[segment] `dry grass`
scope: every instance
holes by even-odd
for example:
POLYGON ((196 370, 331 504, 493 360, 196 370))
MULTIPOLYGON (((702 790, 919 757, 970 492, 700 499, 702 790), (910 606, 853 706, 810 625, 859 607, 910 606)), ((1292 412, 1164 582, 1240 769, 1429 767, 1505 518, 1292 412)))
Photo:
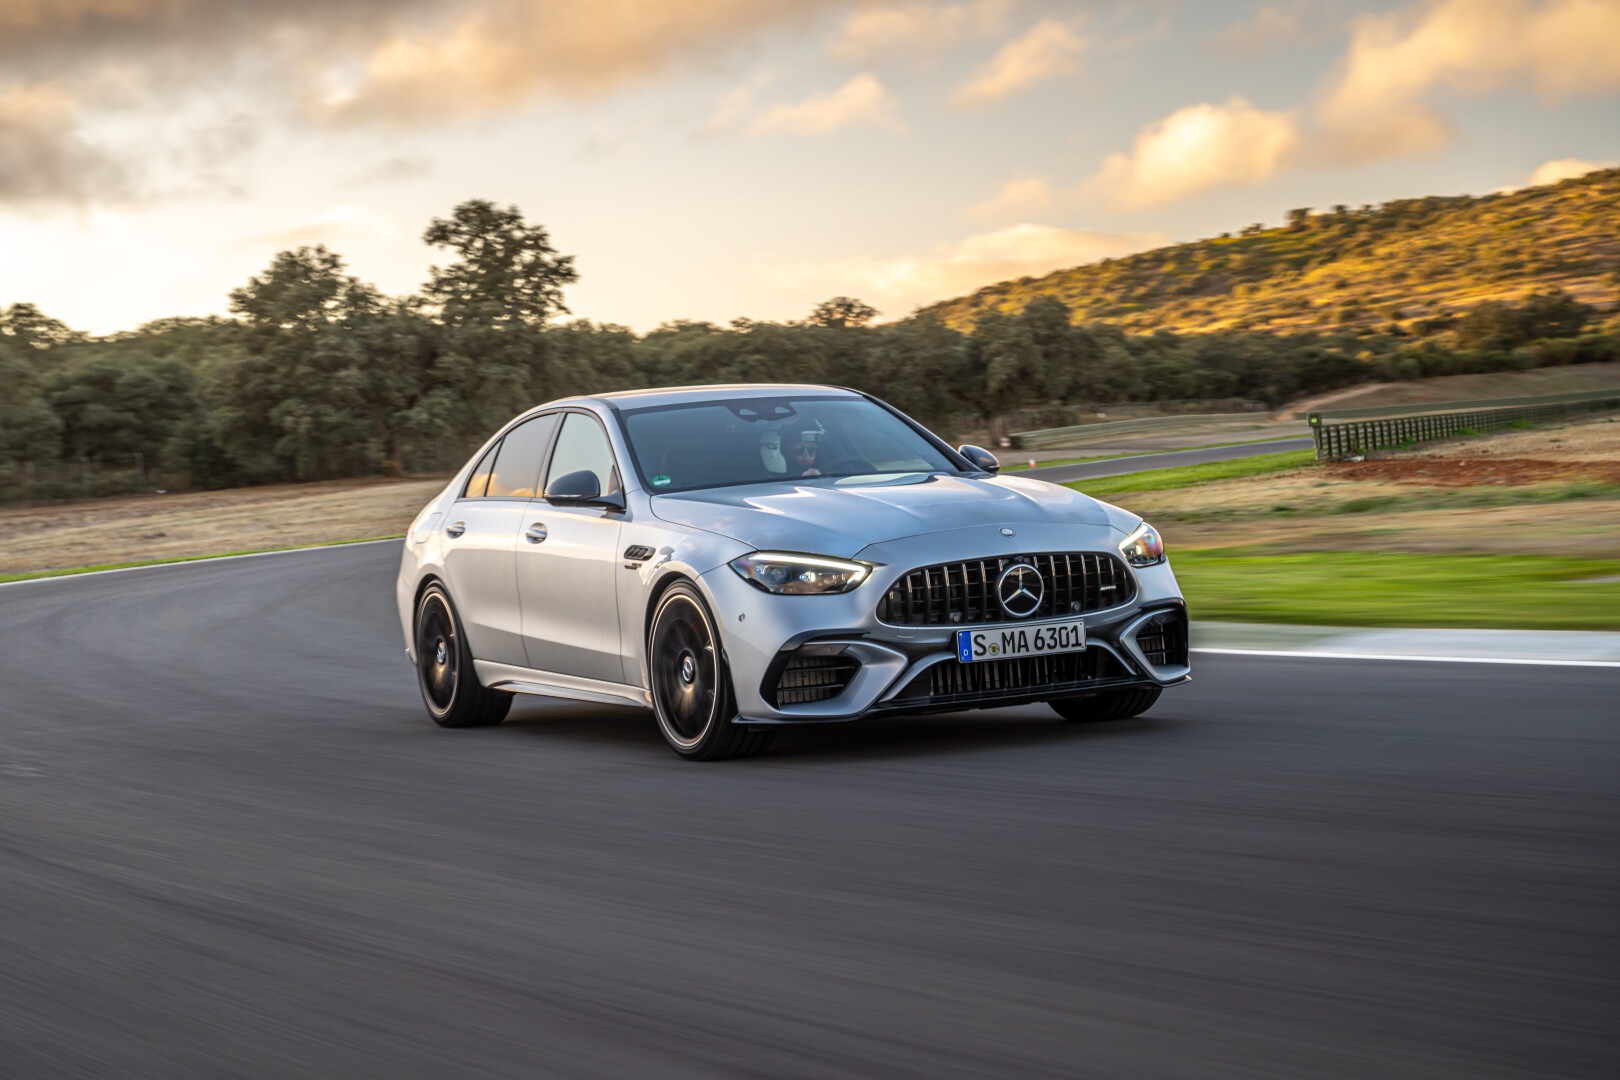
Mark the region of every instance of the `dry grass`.
POLYGON ((167 559, 402 534, 418 510, 443 487, 442 479, 401 481, 344 481, 112 499, 0 510, 0 574, 167 559))
POLYGON ((1577 392, 1620 387, 1620 362, 1570 365, 1520 371, 1444 376, 1390 383, 1372 383, 1302 400, 1278 410, 1277 415, 1304 417, 1307 412, 1326 409, 1346 409, 1437 402, 1460 401, 1577 392))

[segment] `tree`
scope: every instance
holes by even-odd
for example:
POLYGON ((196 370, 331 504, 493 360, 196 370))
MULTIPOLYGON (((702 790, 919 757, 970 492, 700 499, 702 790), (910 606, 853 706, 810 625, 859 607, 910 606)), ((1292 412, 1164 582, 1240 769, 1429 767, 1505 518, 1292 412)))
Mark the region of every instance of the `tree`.
POLYGON ((1293 232, 1301 232, 1309 227, 1310 207, 1287 210, 1288 229, 1293 232))
POLYGON ((213 424, 221 446, 257 475, 284 473, 301 480, 346 475, 364 470, 378 455, 366 392, 374 372, 375 353, 368 353, 382 308, 376 289, 343 272, 342 258, 321 245, 278 253, 265 273, 230 293, 230 309, 244 320, 237 352, 204 373, 204 394, 214 407, 213 424))
POLYGON ((83 332, 73 330, 61 321, 45 315, 32 303, 14 303, 0 315, 0 340, 44 351, 59 346, 81 342, 87 337, 83 332))
POLYGON ((28 463, 54 459, 59 453, 62 424, 41 393, 37 376, 31 366, 4 344, 0 342, 0 385, 6 389, 0 396, 0 455, 14 463, 18 471, 23 497, 27 499, 29 491, 28 463))
POLYGON ((526 223, 516 205, 500 209, 490 200, 474 199, 458 204, 449 219, 435 218, 424 232, 422 241, 434 247, 453 250, 460 258, 446 267, 433 267, 421 293, 447 325, 457 326, 471 323, 497 329, 521 326, 540 327, 552 316, 569 312, 562 299, 562 287, 578 280, 573 256, 560 255, 552 245, 545 227, 526 223))
POLYGON ((824 327, 847 328, 867 327, 878 314, 878 310, 858 299, 846 296, 837 296, 816 305, 807 321, 812 325, 824 327))

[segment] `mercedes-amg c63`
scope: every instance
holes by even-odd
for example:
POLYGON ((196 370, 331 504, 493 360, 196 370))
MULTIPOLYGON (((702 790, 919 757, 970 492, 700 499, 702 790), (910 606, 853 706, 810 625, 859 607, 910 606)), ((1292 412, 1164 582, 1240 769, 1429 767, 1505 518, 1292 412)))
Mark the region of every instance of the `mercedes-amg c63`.
POLYGON ((718 759, 758 752, 780 725, 852 720, 867 716, 1047 702, 1064 720, 1089 721, 1136 716, 1189 674, 1186 607, 1157 532, 1135 514, 1043 480, 1000 475, 993 455, 972 445, 955 449, 881 400, 849 389, 806 385, 741 385, 652 390, 559 400, 519 415, 491 438, 410 525, 396 587, 400 617, 427 711, 443 727, 497 724, 517 692, 647 707, 673 750, 690 759, 718 759))

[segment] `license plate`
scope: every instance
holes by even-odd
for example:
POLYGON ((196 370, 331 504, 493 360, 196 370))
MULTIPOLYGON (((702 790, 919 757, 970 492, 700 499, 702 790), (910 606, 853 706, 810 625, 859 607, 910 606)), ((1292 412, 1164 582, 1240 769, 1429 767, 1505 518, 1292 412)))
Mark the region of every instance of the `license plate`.
POLYGON ((1073 622, 976 630, 961 630, 956 632, 956 643, 959 662, 968 663, 1007 658, 1084 651, 1086 647, 1085 625, 1081 619, 1073 622))

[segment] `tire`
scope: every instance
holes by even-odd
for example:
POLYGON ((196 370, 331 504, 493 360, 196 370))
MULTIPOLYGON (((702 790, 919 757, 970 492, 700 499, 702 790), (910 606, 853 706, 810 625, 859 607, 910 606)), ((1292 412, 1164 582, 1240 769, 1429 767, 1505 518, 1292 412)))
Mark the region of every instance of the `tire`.
POLYGON ((647 656, 651 699, 660 731, 675 753, 690 760, 718 760, 748 756, 766 749, 776 733, 768 728, 732 723, 737 711, 729 673, 724 662, 714 621, 700 594, 689 582, 679 580, 660 595, 649 629, 647 656))
POLYGON ((414 619, 414 637, 419 688, 429 715, 439 726, 449 728, 483 727, 500 723, 507 716, 514 694, 487 689, 479 683, 473 665, 473 658, 454 605, 442 584, 434 583, 419 598, 414 619))
POLYGON ((1059 699, 1048 703, 1063 720, 1069 722, 1101 722, 1135 717, 1151 708, 1159 698, 1162 691, 1156 687, 1102 692, 1088 697, 1059 699))

